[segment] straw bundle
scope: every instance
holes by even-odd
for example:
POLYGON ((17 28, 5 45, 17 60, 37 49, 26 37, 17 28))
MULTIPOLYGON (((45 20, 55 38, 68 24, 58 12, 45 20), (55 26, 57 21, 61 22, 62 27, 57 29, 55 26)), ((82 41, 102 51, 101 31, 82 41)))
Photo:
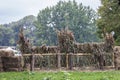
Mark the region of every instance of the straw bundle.
POLYGON ((10 57, 2 57, 2 60, 6 63, 17 63, 21 61, 21 56, 12 56, 10 57))
POLYGON ((3 69, 2 58, 0 56, 0 72, 4 70, 3 69))
POLYGON ((41 46, 36 46, 32 47, 32 52, 37 53, 43 54, 44 53, 57 53, 58 50, 58 46, 49 46, 43 45, 41 46))
POLYGON ((117 48, 115 48, 114 53, 114 62, 115 68, 116 70, 120 70, 120 50, 117 48))
POLYGON ((16 56, 18 57, 12 56, 14 57, 2 57, 3 65, 3 66, 4 71, 9 71, 13 70, 14 71, 19 71, 17 70, 21 71, 23 66, 22 59, 22 57, 18 56, 20 57, 16 56))
POLYGON ((57 53, 59 49, 58 46, 47 46, 47 52, 50 53, 57 53))
POLYGON ((14 56, 14 52, 10 50, 2 49, 0 49, 0 56, 3 57, 7 57, 14 56))
POLYGON ((60 52, 66 52, 64 53, 74 52, 74 47, 73 49, 74 45, 75 44, 73 44, 75 40, 74 37, 73 32, 72 34, 72 30, 71 32, 67 27, 66 29, 59 31, 60 30, 55 31, 57 32, 58 39, 60 50, 60 52))
POLYGON ((76 53, 92 53, 93 49, 93 44, 87 43, 74 43, 75 54, 76 53))
POLYGON ((47 46, 45 45, 41 45, 43 46, 36 46, 32 47, 32 52, 37 53, 41 53, 39 54, 46 53, 47 53, 47 46))
POLYGON ((3 71, 8 71, 6 72, 11 71, 13 71, 11 72, 16 71, 17 72, 22 70, 23 69, 15 68, 7 68, 3 71))
POLYGON ((104 53, 109 52, 113 52, 114 44, 114 40, 112 36, 110 35, 112 34, 107 34, 105 38, 105 41, 104 42, 96 43, 74 43, 75 52, 79 53, 83 52, 81 53, 95 53, 98 54, 96 53, 100 54, 100 52, 106 52, 104 53))
POLYGON ((23 33, 23 29, 20 29, 19 36, 19 41, 16 43, 19 44, 19 48, 22 53, 30 53, 31 51, 31 45, 29 39, 25 38, 23 33))

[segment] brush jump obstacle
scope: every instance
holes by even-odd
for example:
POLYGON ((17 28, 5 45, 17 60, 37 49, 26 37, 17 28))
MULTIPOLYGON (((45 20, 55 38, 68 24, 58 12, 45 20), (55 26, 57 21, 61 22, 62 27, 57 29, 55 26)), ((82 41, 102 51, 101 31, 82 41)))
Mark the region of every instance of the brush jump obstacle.
MULTIPOLYGON (((45 69, 68 69, 70 70, 78 68, 79 69, 87 69, 84 67, 93 67, 97 69, 101 69, 102 70, 109 66, 113 68, 113 66, 116 70, 120 68, 119 61, 120 63, 120 56, 118 56, 120 53, 120 52, 117 47, 116 49, 114 46, 114 39, 112 34, 105 33, 104 40, 103 42, 95 43, 97 42, 85 43, 80 43, 76 42, 73 32, 67 28, 60 30, 56 30, 58 41, 58 45, 56 46, 48 46, 44 45, 40 46, 31 46, 30 41, 26 38, 25 37, 23 33, 23 29, 20 29, 19 36, 19 41, 16 43, 19 44, 19 48, 22 54, 22 56, 16 58, 16 65, 17 71, 21 71, 25 69, 23 68, 29 68, 27 69, 24 70, 32 70, 30 71, 45 69), (28 66, 29 64, 29 67, 28 66)), ((0 56, 0 70, 2 71, 6 71, 9 69, 5 67, 8 64, 5 64, 6 58, 3 59, 4 56, 0 56)), ((10 53, 8 59, 9 57, 13 57, 15 56, 10 53)), ((4 55, 1 53, 6 53, 0 51, 0 55, 4 55)), ((13 63, 15 62, 11 59, 12 62, 9 62, 9 64, 13 62, 13 63)), ((6 55, 8 55, 7 53, 6 55)))

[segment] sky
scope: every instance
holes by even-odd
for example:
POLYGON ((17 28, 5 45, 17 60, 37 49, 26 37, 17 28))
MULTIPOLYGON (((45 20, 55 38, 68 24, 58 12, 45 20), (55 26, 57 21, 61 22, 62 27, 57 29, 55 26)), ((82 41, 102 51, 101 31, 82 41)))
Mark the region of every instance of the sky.
MULTIPOLYGON (((41 10, 47 7, 49 7, 57 4, 58 1, 61 1, 59 0, 0 0, 0 24, 11 23, 9 22, 16 21, 23 18, 24 17, 28 15, 32 15, 37 16, 37 15, 39 12, 41 10)), ((100 0, 76 0, 76 2, 81 3, 83 3, 84 6, 89 6, 95 10, 97 11, 98 7, 102 4, 100 4, 100 0)), ((63 1, 70 1, 68 0, 61 0, 63 1)))

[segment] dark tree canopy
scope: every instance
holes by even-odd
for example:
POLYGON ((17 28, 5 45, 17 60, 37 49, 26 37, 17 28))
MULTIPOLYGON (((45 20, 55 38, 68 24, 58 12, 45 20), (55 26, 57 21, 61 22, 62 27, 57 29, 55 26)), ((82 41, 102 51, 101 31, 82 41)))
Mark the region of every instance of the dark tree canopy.
POLYGON ((105 32, 110 32, 114 31, 115 33, 114 37, 117 45, 120 45, 120 31, 119 33, 120 27, 120 21, 119 23, 120 19, 120 9, 119 0, 101 0, 101 4, 102 4, 99 8, 98 10, 99 18, 97 22, 98 28, 98 32, 101 36, 101 34, 105 34, 105 32))

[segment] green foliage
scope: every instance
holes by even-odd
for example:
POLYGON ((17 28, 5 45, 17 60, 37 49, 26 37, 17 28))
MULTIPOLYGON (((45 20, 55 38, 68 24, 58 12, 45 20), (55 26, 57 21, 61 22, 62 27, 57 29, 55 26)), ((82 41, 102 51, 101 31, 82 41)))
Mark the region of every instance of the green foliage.
POLYGON ((80 72, 74 71, 68 72, 64 71, 58 72, 51 71, 53 72, 1 72, 0 75, 0 80, 119 80, 120 78, 120 72, 118 71, 106 71, 100 72, 102 71, 98 72, 99 71, 95 72, 80 72))
POLYGON ((120 45, 120 36, 118 36, 116 40, 116 45, 120 45))
MULTIPOLYGON (((45 40, 45 44, 50 45, 57 44, 57 37, 55 31, 55 29, 58 29, 59 30, 64 28, 67 27, 74 32, 76 40, 80 42, 91 42, 98 41, 98 38, 95 33, 96 31, 96 26, 95 24, 97 16, 95 11, 90 8, 89 6, 87 7, 82 5, 82 2, 81 4, 77 4, 75 1, 75 0, 71 1, 67 1, 69 2, 63 1, 59 1, 55 6, 48 8, 48 7, 43 10, 40 11, 37 17, 37 22, 36 20, 35 25, 38 31, 38 33, 37 31, 38 38, 36 39, 45 40)), ((41 44, 44 42, 42 40, 41 43, 38 44, 41 44)))
POLYGON ((9 46, 9 45, 13 45, 15 43, 11 42, 13 41, 12 37, 15 36, 11 33, 13 33, 12 29, 9 27, 5 27, 1 25, 0 26, 0 45, 9 46))
POLYGON ((35 37, 34 30, 35 32, 35 27, 33 23, 36 19, 37 18, 31 15, 29 16, 27 16, 22 19, 18 21, 7 24, 4 24, 0 26, 0 45, 3 46, 15 46, 17 41, 18 41, 18 35, 20 28, 24 27, 22 28, 24 28, 24 32, 25 36, 29 38, 33 41, 35 39, 34 35, 35 37))
POLYGON ((98 28, 98 32, 101 37, 101 34, 105 34, 105 32, 109 32, 114 31, 115 33, 115 37, 114 35, 117 45, 120 45, 119 41, 120 41, 119 39, 120 35, 119 31, 120 29, 120 22, 119 24, 120 18, 120 5, 118 3, 119 0, 101 0, 101 4, 102 4, 99 8, 98 10, 99 18, 97 22, 98 28))

